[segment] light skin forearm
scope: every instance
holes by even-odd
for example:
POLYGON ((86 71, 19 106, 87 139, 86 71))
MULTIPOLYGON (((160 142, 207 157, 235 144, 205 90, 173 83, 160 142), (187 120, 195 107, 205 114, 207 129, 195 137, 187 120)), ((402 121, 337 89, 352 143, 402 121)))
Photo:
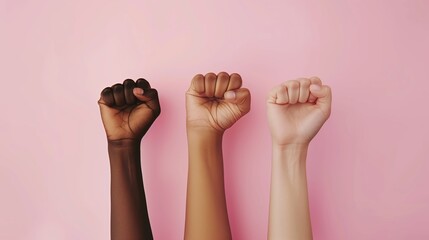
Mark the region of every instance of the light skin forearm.
POLYGON ((185 239, 190 240, 197 239, 214 240, 224 240, 231 239, 231 235, 227 212, 224 184, 222 148, 222 133, 200 129, 188 129, 189 164, 186 215, 185 239))
POLYGON ((111 239, 136 239, 140 240, 153 239, 149 220, 143 183, 140 159, 140 141, 126 141, 109 142, 108 147, 111 171, 111 239))
POLYGON ((268 122, 270 127, 273 147, 272 158, 272 171, 270 205, 269 228, 268 239, 273 240, 312 240, 312 234, 309 210, 306 171, 306 160, 309 143, 316 135, 330 115, 332 96, 330 87, 322 84, 321 80, 317 77, 310 77, 287 81, 275 87, 270 91, 267 103, 268 122))
POLYGON ((273 145, 271 189, 268 239, 273 240, 312 240, 312 235, 308 199, 306 171, 306 160, 308 148, 308 144, 291 144, 284 146, 273 145))

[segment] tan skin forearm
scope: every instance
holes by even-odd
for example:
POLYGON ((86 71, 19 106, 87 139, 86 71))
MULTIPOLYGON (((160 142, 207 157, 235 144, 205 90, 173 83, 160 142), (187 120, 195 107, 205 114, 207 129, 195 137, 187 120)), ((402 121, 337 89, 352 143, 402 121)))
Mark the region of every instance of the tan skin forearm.
POLYGON ((188 179, 187 194, 185 236, 185 240, 226 240, 231 239, 231 233, 228 219, 225 195, 223 167, 222 146, 222 137, 223 133, 212 131, 206 131, 202 129, 188 129, 188 144, 189 158, 188 179))
POLYGON ((312 235, 308 199, 306 171, 306 161, 308 144, 293 144, 286 146, 273 146, 272 168, 271 189, 268 240, 312 240, 312 235))
POLYGON ((149 220, 143 183, 140 159, 140 141, 123 140, 121 141, 109 142, 108 147, 111 171, 111 239, 144 240, 149 240, 153 239, 151 228, 149 220))

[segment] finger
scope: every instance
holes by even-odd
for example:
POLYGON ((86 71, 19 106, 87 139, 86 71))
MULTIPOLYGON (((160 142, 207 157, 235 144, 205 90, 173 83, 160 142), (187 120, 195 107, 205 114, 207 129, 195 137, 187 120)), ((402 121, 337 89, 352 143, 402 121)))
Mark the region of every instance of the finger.
POLYGON ((147 80, 143 78, 139 78, 136 82, 136 86, 144 90, 149 89, 151 88, 150 84, 147 80))
POLYGON ((298 102, 301 103, 306 103, 308 100, 310 94, 309 87, 311 83, 310 79, 304 78, 300 78, 302 79, 299 79, 300 86, 299 91, 299 97, 298 102))
POLYGON ((311 84, 313 85, 310 85, 310 92, 317 98, 316 103, 317 105, 321 107, 322 110, 328 114, 330 114, 330 113, 332 98, 331 88, 329 86, 325 85, 320 86, 315 84, 311 84))
POLYGON ((241 88, 237 90, 233 90, 225 92, 224 97, 226 101, 232 103, 237 104, 237 105, 239 109, 242 113, 246 113, 250 111, 250 107, 251 99, 250 91, 246 88, 241 88))
POLYGON ((217 75, 217 77, 215 90, 215 94, 214 94, 216 98, 223 98, 224 94, 228 87, 230 77, 227 73, 223 72, 222 72, 217 75))
POLYGON ((290 80, 286 82, 285 81, 284 86, 287 88, 289 100, 289 104, 295 104, 298 102, 299 96, 299 88, 300 84, 299 81, 294 80, 290 80))
POLYGON ((282 85, 280 85, 275 87, 269 92, 267 103, 279 104, 288 104, 289 100, 288 94, 286 86, 282 85))
POLYGON ((236 73, 232 73, 234 74, 231 74, 229 82, 227 89, 227 91, 239 89, 242 85, 242 79, 240 75, 236 73))
POLYGON ((213 73, 207 73, 205 76, 205 95, 208 97, 213 97, 215 93, 216 81, 217 76, 213 73))
POLYGON ((103 104, 108 106, 111 107, 115 105, 115 103, 113 95, 112 88, 111 87, 107 87, 103 89, 100 95, 100 100, 98 102, 99 104, 103 104))
MULTIPOLYGON (((311 85, 312 84, 313 84, 317 85, 322 86, 322 81, 316 76, 314 76, 310 78, 311 85)), ((317 99, 310 91, 308 102, 312 103, 316 102, 316 98, 317 99)))
POLYGON ((125 100, 124 91, 123 85, 118 83, 112 86, 114 101, 115 99, 115 105, 120 107, 126 104, 125 100))
POLYGON ((134 89, 136 84, 135 83, 134 81, 130 79, 126 79, 123 83, 124 89, 125 102, 130 105, 135 103, 136 99, 135 95, 134 97, 133 89, 134 89))
POLYGON ((192 93, 202 94, 205 92, 205 88, 204 77, 202 74, 198 74, 194 76, 191 82, 190 88, 189 88, 188 92, 194 92, 192 93))

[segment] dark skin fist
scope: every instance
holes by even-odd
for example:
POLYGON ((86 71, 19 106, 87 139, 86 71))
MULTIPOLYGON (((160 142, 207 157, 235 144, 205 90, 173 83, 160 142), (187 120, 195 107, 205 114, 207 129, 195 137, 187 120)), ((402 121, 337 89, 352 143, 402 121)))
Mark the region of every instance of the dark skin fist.
POLYGON ((135 82, 130 79, 125 80, 122 84, 118 83, 110 87, 107 87, 102 90, 100 98, 98 102, 104 127, 106 132, 107 138, 109 142, 131 141, 140 142, 142 138, 155 120, 161 112, 157 90, 150 87, 149 82, 141 78, 135 82))

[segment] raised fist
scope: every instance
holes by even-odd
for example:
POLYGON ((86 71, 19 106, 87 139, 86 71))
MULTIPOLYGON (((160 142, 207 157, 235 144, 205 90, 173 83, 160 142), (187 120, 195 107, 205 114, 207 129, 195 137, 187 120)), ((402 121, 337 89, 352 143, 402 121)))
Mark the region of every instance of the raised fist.
POLYGON ((318 132, 326 120, 329 118, 331 110, 331 90, 329 86, 323 85, 319 78, 315 77, 309 79, 303 78, 296 80, 290 80, 272 89, 269 95, 267 103, 268 117, 269 125, 271 132, 273 143, 281 146, 291 144, 308 144, 318 132))
POLYGON ((160 113, 160 107, 157 90, 152 88, 147 80, 141 78, 135 82, 130 79, 125 80, 122 84, 118 83, 111 87, 107 87, 102 90, 100 98, 98 102, 104 127, 107 135, 108 141, 116 141, 125 140, 140 141, 149 128, 160 113))
POLYGON ((200 128, 208 130, 213 130, 222 133, 231 126, 243 116, 250 111, 250 94, 249 90, 245 88, 241 88, 242 84, 242 80, 240 75, 236 73, 229 75, 223 71, 217 75, 213 73, 209 73, 204 76, 200 74, 196 75, 193 79, 189 89, 186 94, 187 125, 188 129, 200 128))

